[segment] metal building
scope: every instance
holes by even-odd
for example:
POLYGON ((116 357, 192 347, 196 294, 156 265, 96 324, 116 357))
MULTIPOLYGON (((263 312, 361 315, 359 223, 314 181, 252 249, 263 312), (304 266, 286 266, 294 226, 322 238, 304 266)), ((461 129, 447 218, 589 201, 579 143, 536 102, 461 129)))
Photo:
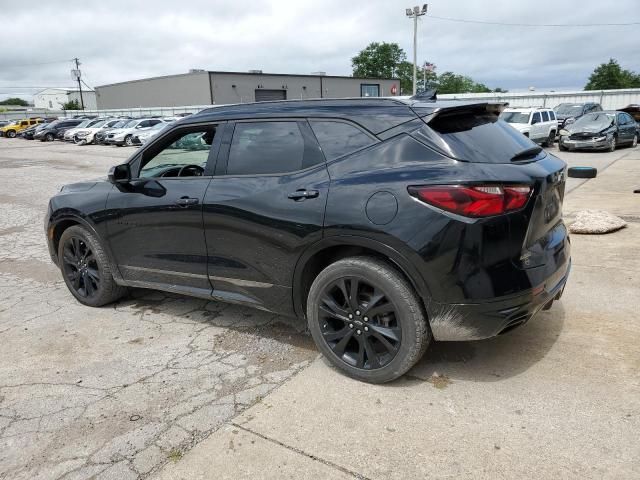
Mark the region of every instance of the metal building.
POLYGON ((186 74, 149 78, 95 87, 98 109, 111 109, 135 107, 165 107, 195 105, 226 104, 242 103, 258 101, 291 99, 363 97, 368 96, 389 96, 400 95, 400 83, 398 79, 371 79, 342 76, 330 76, 320 72, 308 75, 279 74, 265 73, 261 71, 237 72, 225 72, 193 70, 186 74))

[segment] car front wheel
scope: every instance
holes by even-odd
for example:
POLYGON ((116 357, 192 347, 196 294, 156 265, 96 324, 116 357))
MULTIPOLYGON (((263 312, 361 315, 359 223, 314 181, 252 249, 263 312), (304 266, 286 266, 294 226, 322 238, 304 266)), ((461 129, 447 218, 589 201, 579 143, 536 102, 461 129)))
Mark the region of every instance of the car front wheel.
POLYGON ((310 288, 307 304, 308 325, 317 347, 332 364, 354 378, 372 383, 382 383, 394 380, 408 371, 422 356, 430 343, 431 335, 420 300, 411 286, 402 275, 385 262, 370 257, 354 257, 340 260, 326 267, 317 277, 310 288))
POLYGON ((6 134, 8 138, 15 138, 16 136, 16 132, 13 130, 8 130, 6 134))
POLYGON ((617 146, 617 141, 615 136, 613 136, 609 144, 608 150, 611 152, 614 152, 617 146))
POLYGON ((126 292, 126 288, 117 285, 112 275, 107 255, 92 232, 82 226, 76 225, 65 230, 61 236, 58 248, 58 256, 63 278, 72 295, 82 304, 94 307, 98 307, 113 302, 123 296, 126 292))

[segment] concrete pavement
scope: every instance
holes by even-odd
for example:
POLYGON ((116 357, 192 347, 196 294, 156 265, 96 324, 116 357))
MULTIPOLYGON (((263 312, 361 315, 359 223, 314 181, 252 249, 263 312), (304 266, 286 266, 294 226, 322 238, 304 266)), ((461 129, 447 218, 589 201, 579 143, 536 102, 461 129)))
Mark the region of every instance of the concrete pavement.
MULTIPOLYGON (((279 478, 332 478, 346 474, 356 478, 397 479, 418 478, 590 478, 631 479, 640 477, 640 358, 638 309, 640 305, 640 195, 632 193, 632 186, 640 181, 640 150, 618 150, 613 159, 602 158, 599 177, 577 186, 565 199, 565 212, 572 214, 583 208, 607 209, 632 221, 627 229, 604 236, 572 236, 573 268, 563 299, 522 327, 502 337, 479 342, 438 343, 431 346, 424 359, 405 377, 389 385, 375 386, 350 380, 320 359, 191 450, 178 462, 168 464, 156 477, 163 480, 202 478, 257 478, 255 461, 263 461, 261 474, 268 477, 295 462, 294 474, 283 473, 279 478), (239 431, 245 440, 242 456, 231 455, 227 441, 230 429, 239 431)), ((585 163, 568 153, 554 152, 574 165, 585 163)))

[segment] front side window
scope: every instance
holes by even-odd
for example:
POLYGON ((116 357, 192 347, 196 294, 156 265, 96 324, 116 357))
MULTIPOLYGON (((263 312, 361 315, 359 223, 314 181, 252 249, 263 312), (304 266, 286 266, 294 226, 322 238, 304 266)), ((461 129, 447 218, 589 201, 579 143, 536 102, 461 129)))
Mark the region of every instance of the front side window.
POLYGON ((541 117, 540 112, 535 112, 533 115, 531 124, 536 124, 541 122, 541 117))
POLYGON ((380 95, 380 86, 377 84, 361 84, 361 97, 379 97, 380 95))
POLYGON ((300 170, 307 167, 304 162, 305 142, 297 122, 291 121, 275 121, 271 122, 249 122, 236 124, 229 152, 227 171, 227 175, 268 174, 285 173, 300 170))
POLYGON ((375 140, 355 126, 343 122, 325 121, 311 121, 310 124, 327 160, 331 160, 356 151, 375 142, 375 140))
POLYGON ((159 151, 155 150, 150 153, 148 158, 144 158, 139 178, 162 177, 173 177, 202 176, 206 167, 211 148, 216 132, 216 126, 208 126, 186 131, 179 131, 172 135, 159 147, 159 151))

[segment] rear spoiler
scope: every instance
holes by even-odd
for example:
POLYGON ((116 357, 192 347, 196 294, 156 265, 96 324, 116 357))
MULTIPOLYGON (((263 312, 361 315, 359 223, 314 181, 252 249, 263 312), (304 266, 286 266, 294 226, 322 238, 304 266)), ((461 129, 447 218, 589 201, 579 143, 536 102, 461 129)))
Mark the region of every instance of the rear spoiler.
POLYGON ((509 105, 508 102, 467 101, 459 101, 454 100, 450 101, 438 101, 431 104, 420 102, 415 102, 409 106, 424 121, 428 123, 439 116, 446 115, 460 115, 466 112, 486 112, 498 115, 509 105))

